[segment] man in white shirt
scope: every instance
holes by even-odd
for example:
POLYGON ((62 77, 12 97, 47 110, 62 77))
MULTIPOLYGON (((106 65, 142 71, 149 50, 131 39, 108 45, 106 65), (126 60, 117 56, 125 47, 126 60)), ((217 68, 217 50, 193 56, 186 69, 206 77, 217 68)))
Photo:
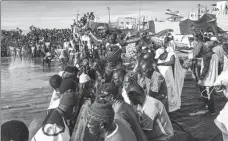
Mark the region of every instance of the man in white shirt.
POLYGON ((166 141, 174 134, 172 125, 168 115, 163 104, 160 101, 148 96, 149 95, 145 95, 143 89, 137 84, 133 84, 129 86, 127 90, 127 94, 132 104, 137 105, 137 110, 139 114, 140 121, 148 140, 159 141, 166 141))

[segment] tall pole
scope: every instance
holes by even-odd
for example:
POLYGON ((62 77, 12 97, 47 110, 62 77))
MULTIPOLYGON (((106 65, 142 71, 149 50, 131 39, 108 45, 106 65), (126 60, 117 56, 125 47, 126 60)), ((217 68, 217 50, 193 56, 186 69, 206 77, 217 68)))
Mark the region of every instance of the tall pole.
POLYGON ((79 11, 77 11, 77 19, 76 23, 78 23, 78 21, 79 11))
POLYGON ((138 23, 139 31, 140 29, 140 21, 141 9, 141 0, 140 1, 140 5, 139 12, 138 23))
POLYGON ((109 25, 110 23, 110 8, 108 6, 109 16, 109 25))
POLYGON ((201 5, 199 3, 198 5, 198 19, 200 19, 200 9, 201 5))

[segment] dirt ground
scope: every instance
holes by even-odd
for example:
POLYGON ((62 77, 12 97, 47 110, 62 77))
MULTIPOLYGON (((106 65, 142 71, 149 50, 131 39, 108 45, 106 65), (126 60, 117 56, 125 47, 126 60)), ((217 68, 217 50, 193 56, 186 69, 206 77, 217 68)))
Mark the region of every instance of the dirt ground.
POLYGON ((218 95, 220 94, 214 96, 215 103, 216 115, 212 116, 206 115, 190 116, 189 113, 190 113, 201 110, 205 110, 203 101, 202 100, 200 96, 200 91, 198 86, 189 73, 188 73, 185 79, 184 88, 183 86, 181 101, 182 99, 182 104, 181 109, 170 114, 170 118, 174 121, 181 125, 183 129, 190 133, 193 136, 200 141, 222 141, 222 135, 220 131, 214 123, 214 119, 216 118, 220 111, 224 106, 227 101, 227 100, 222 94, 218 95))

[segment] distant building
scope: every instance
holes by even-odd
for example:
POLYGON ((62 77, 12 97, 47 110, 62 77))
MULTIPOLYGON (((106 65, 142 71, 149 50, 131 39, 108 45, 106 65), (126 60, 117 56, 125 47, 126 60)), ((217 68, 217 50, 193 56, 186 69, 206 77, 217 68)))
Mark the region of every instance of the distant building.
POLYGON ((119 23, 117 22, 111 22, 109 25, 109 27, 114 28, 118 28, 119 30, 120 26, 119 28, 119 23))
POLYGON ((137 18, 131 17, 119 17, 117 20, 118 24, 120 29, 134 29, 137 25, 138 21, 137 18))
POLYGON ((193 20, 198 20, 198 14, 194 12, 190 12, 189 16, 188 14, 188 19, 193 20))
POLYGON ((212 15, 213 14, 218 15, 228 15, 228 1, 220 1, 218 2, 212 6, 217 6, 215 7, 211 10, 212 15))

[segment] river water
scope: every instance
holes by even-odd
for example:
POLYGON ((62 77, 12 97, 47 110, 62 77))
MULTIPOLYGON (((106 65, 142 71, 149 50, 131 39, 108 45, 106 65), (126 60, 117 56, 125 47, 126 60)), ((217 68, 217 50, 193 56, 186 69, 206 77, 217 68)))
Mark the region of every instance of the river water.
POLYGON ((42 111, 46 109, 51 98, 52 90, 49 84, 49 80, 51 76, 58 73, 61 69, 61 65, 57 62, 52 62, 51 69, 45 66, 43 67, 40 59, 35 59, 31 61, 22 61, 18 59, 13 61, 9 58, 1 58, 1 116, 1 120, 3 124, 6 120, 17 119, 24 121, 28 125, 34 117, 42 111))

